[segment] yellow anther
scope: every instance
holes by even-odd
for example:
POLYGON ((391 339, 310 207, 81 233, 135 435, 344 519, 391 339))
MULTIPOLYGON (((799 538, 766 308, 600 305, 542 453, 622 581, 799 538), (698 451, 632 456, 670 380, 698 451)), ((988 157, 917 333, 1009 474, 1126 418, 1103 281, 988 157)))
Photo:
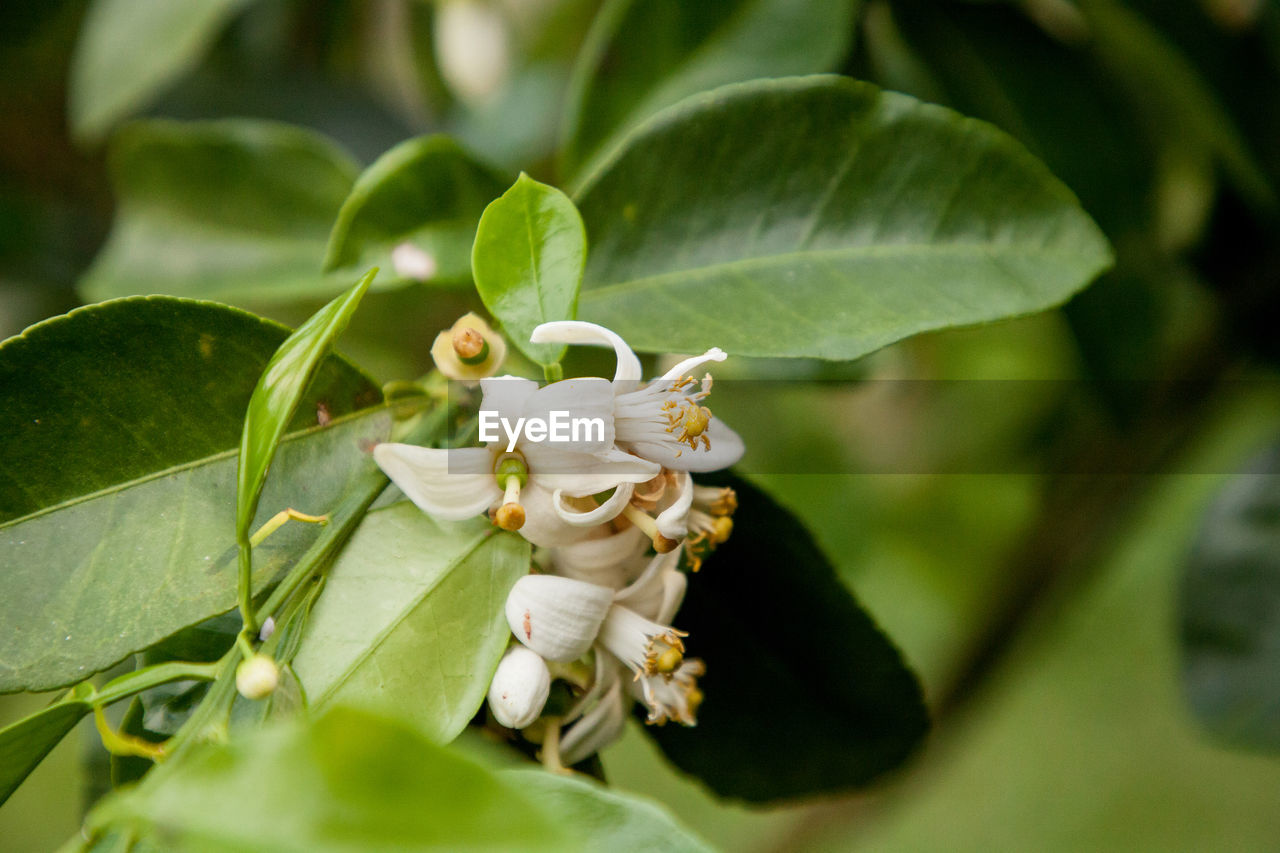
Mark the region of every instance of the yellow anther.
POLYGON ((732 518, 726 515, 717 517, 713 523, 713 529, 708 538, 714 547, 723 543, 729 539, 733 529, 733 522, 732 518))
POLYGON ((519 503, 505 503, 494 512, 493 521, 500 528, 510 531, 517 531, 525 524, 526 514, 524 509, 519 503))
POLYGON ((685 699, 689 716, 695 718, 698 711, 704 699, 704 694, 700 689, 695 686, 689 688, 685 695, 685 699))
POLYGON ((672 673, 679 667, 683 660, 683 653, 677 648, 673 646, 667 648, 657 655, 654 666, 655 670, 659 673, 666 674, 672 673))

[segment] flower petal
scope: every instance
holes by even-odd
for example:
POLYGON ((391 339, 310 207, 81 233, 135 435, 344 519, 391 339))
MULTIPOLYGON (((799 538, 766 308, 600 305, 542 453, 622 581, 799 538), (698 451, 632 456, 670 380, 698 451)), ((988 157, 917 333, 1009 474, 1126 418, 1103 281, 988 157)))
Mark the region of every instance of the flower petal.
MULTIPOLYGON (((538 390, 538 384, 532 380, 509 375, 481 379, 480 383, 483 394, 480 406, 480 410, 495 412, 499 418, 506 418, 513 426, 522 415, 526 401, 538 390)), ((502 442, 506 446, 505 437, 502 442)))
POLYGON ((625 447, 638 456, 658 463, 667 468, 680 471, 705 472, 720 470, 736 464, 745 453, 745 445, 737 433, 717 418, 713 417, 705 431, 710 443, 709 449, 701 446, 695 450, 674 441, 639 440, 627 442, 625 447))
POLYGON ((681 550, 678 548, 665 554, 658 554, 650 558, 643 573, 632 583, 615 594, 614 601, 649 619, 670 624, 670 616, 661 619, 660 615, 666 602, 667 576, 673 574, 683 579, 683 574, 677 568, 681 550))
POLYGON ((556 343, 613 346, 616 356, 615 385, 620 383, 632 386, 640 380, 642 375, 639 359, 622 338, 611 330, 596 324, 580 321, 556 321, 539 325, 533 330, 530 340, 535 343, 556 343))
POLYGON ((634 490, 634 483, 621 483, 615 489, 612 495, 594 509, 582 511, 574 510, 564 505, 563 500, 564 495, 562 490, 556 490, 552 495, 552 507, 559 518, 565 523, 571 526, 584 528, 596 526, 612 520, 620 514, 630 500, 634 490))
POLYGON ((614 683, 596 705, 565 731, 561 738, 560 747, 562 763, 570 766, 584 760, 604 747, 614 742, 621 734, 626 721, 630 699, 624 695, 621 681, 614 683))
POLYGON ((461 520, 481 514, 502 495, 492 474, 492 456, 486 448, 439 449, 394 443, 382 443, 374 447, 373 457, 385 474, 421 509, 434 517, 447 520, 461 520))
POLYGON ((583 656, 590 648, 611 605, 613 594, 611 589, 580 581, 551 575, 527 575, 516 582, 507 598, 505 612, 511 630, 520 642, 547 660, 561 662, 573 661, 583 656))
POLYGON ((641 557, 650 542, 637 527, 631 526, 618 533, 591 538, 555 549, 551 555, 556 574, 614 588, 624 584, 631 561, 641 557))
POLYGON ((544 441, 534 442, 527 439, 522 443, 522 450, 526 450, 530 444, 541 446, 549 444, 558 450, 591 453, 604 452, 613 446, 615 437, 613 416, 614 398, 613 386, 606 380, 596 377, 583 377, 556 382, 539 389, 525 400, 522 415, 530 420, 537 418, 552 425, 552 414, 556 413, 565 425, 559 429, 566 433, 569 441, 551 440, 551 432, 544 441))
POLYGON ((682 471, 678 476, 678 484, 673 502, 666 508, 659 512, 655 520, 658 528, 662 535, 675 540, 682 540, 688 532, 688 515, 692 505, 694 492, 691 474, 682 471))
POLYGON ((559 490, 572 497, 581 497, 599 493, 615 487, 622 483, 643 483, 658 475, 661 465, 614 448, 600 454, 588 454, 560 450, 547 445, 537 445, 526 449, 525 455, 530 467, 530 477, 542 487, 553 492, 559 490))
POLYGON ((675 365, 663 374, 660 381, 678 380, 684 376, 689 375, 704 363, 711 361, 722 362, 727 359, 726 352, 714 346, 701 355, 685 359, 675 365))
POLYGON ((524 538, 535 546, 553 548, 568 545, 582 540, 592 535, 589 528, 568 524, 557 513, 554 507, 552 493, 531 481, 522 491, 521 502, 525 512, 525 522, 518 532, 524 538))

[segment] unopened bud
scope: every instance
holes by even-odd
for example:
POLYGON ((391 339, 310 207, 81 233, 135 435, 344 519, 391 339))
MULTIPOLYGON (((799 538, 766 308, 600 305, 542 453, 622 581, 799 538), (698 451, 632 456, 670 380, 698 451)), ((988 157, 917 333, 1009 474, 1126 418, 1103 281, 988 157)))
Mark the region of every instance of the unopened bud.
POLYGON ((247 699, 256 700, 262 699, 273 693, 279 682, 279 670, 274 660, 267 655, 256 654, 238 664, 236 672, 236 686, 239 693, 247 699))
POLYGON ((531 724, 540 716, 547 701, 551 682, 548 666, 538 654, 521 645, 515 645, 508 649, 498 666, 488 691, 488 702, 492 715, 500 724, 509 728, 522 729, 531 724))

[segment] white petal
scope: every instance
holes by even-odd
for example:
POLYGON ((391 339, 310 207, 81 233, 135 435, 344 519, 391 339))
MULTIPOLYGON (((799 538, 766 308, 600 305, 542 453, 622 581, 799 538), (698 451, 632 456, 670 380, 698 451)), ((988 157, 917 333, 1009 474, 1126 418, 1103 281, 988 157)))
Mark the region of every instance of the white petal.
POLYGON ((594 705, 600 696, 609 691, 620 679, 623 672, 630 674, 618 660, 598 646, 594 650, 594 676, 591 684, 586 693, 573 704, 563 717, 562 724, 566 725, 579 717, 594 705))
POLYGON ((492 456, 486 448, 436 449, 396 443, 381 443, 373 449, 374 459, 387 476, 423 511, 435 517, 447 520, 461 520, 481 514, 502 495, 492 474, 492 456))
POLYGON ((639 360, 631 349, 621 337, 605 327, 581 321, 556 321, 539 325, 533 330, 530 341, 536 343, 556 343, 613 346, 616 356, 615 384, 633 385, 641 379, 642 374, 639 360))
POLYGON ((530 475, 540 486, 553 492, 559 490, 570 496, 579 497, 596 494, 615 487, 621 483, 643 483, 658 475, 662 469, 660 465, 617 449, 611 449, 601 454, 588 454, 557 450, 545 444, 526 449, 525 455, 530 467, 530 475))
POLYGON ((554 509, 552 493, 531 482, 522 491, 521 502, 526 514, 524 525, 518 531, 520 535, 535 546, 553 548, 574 543, 591 536, 591 529, 571 525, 562 520, 554 509))
POLYGON ((714 416, 707 427, 706 433, 711 443, 710 449, 700 446, 696 450, 675 441, 652 441, 644 440, 628 442, 626 446, 635 455, 654 461, 673 470, 697 472, 708 472, 724 469, 737 463, 744 454, 745 448, 743 441, 733 430, 714 416))
MULTIPOLYGON (((483 394, 480 406, 480 410, 496 412, 499 418, 507 418, 513 427, 522 414, 526 402, 538 389, 538 384, 532 380, 509 375, 481 379, 480 383, 483 394)), ((505 447, 506 441, 504 435, 502 443, 505 447)))
POLYGON ((563 501, 563 490, 557 490, 553 493, 552 506, 558 517, 565 523, 571 526, 584 528, 593 527, 612 520, 620 514, 630 500, 634 490, 634 483, 620 483, 609 498, 592 510, 579 511, 566 506, 563 501))
POLYGON ((558 450, 592 453, 601 453, 614 445, 613 386, 606 380, 596 377, 585 377, 565 380, 548 385, 536 391, 525 400, 522 415, 531 420, 535 418, 551 423, 553 412, 566 424, 560 430, 568 435, 569 441, 549 440, 538 442, 526 441, 521 450, 528 450, 527 445, 549 445, 558 450), (578 419, 588 419, 578 423, 578 439, 574 440, 574 421, 578 419))
POLYGON ((688 578, 683 572, 676 570, 665 573, 662 577, 663 583, 663 598, 661 606, 654 618, 656 622, 671 624, 684 599, 688 583, 688 578))
POLYGON ((692 505, 694 492, 692 478, 688 472, 682 472, 678 476, 678 488, 673 503, 658 514, 655 520, 659 531, 665 536, 671 539, 682 540, 688 532, 688 515, 692 505))
POLYGON ((688 358, 678 363, 661 376, 661 381, 677 380, 686 375, 690 375, 702 365, 708 362, 724 362, 728 356, 718 348, 713 347, 701 355, 688 358))
POLYGON ((662 611, 666 593, 666 578, 670 573, 683 577, 677 568, 681 549, 677 548, 669 553, 656 555, 650 558, 643 573, 632 583, 615 595, 615 602, 649 619, 669 623, 669 619, 658 618, 658 614, 662 611))
POLYGON ((585 759, 616 740, 621 735, 627 716, 627 708, 631 701, 623 694, 621 682, 615 682, 595 706, 564 732, 560 743, 561 761, 567 765, 573 765, 585 759))
POLYGON ((649 541, 638 528, 631 526, 619 533, 586 539, 577 543, 556 548, 551 553, 556 574, 614 588, 624 585, 631 562, 638 559, 643 560, 642 555, 649 545, 649 541))
POLYGON ((505 612, 511 630, 520 642, 547 660, 562 662, 573 661, 583 656, 593 643, 612 601, 612 590, 589 583, 551 575, 528 575, 517 581, 506 599, 505 612))
POLYGON ((488 703, 494 717, 500 724, 509 728, 521 729, 531 724, 540 716, 548 698, 551 678, 548 668, 543 658, 523 646, 516 645, 509 648, 500 662, 495 673, 488 692, 488 703))

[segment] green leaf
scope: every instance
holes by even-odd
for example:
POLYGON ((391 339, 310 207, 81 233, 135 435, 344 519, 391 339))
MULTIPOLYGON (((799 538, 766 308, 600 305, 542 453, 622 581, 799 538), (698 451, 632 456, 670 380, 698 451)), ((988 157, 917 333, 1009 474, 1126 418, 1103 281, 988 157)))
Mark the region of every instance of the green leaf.
POLYGON ((409 139, 384 154, 361 174, 339 212, 328 241, 325 270, 346 266, 378 266, 392 271, 390 252, 396 245, 406 241, 430 255, 437 267, 431 283, 470 282, 470 255, 479 218, 486 205, 503 192, 507 180, 474 159, 453 140, 440 134, 409 139))
POLYGON ((698 351, 715 344, 734 354, 852 359, 916 333, 1040 311, 1062 303, 1111 264, 1110 246, 1067 189, 1013 139, 984 123, 846 78, 822 76, 728 86, 665 110, 629 136, 624 147, 588 179, 577 199, 593 243, 580 304, 583 318, 609 326, 643 351, 698 351))
MULTIPOLYGON (((252 388, 288 330, 241 311, 207 303, 156 297, 121 300, 81 309, 36 326, 0 346, 0 550, 8 556, 5 593, 1 598, 0 692, 48 689, 77 681, 181 629, 231 607, 234 600, 236 448, 252 388)), ((262 499, 264 517, 288 506, 321 514, 339 500, 348 485, 373 468, 364 446, 387 437, 391 416, 381 408, 353 417, 351 413, 380 400, 380 393, 365 375, 333 356, 322 365, 291 428, 303 430, 282 444, 276 470, 288 473, 269 482, 262 499), (327 428, 313 428, 319 417, 337 419, 327 428)), ((288 524, 257 548, 258 580, 264 581, 286 565, 318 533, 312 525, 288 524)))
POLYGON ((656 850, 693 853, 709 853, 713 848, 684 827, 658 806, 632 795, 627 795, 608 789, 582 775, 568 776, 550 773, 538 768, 512 768, 499 771, 497 775, 542 808, 577 838, 584 853, 624 853, 656 850))
POLYGON ((109 171, 118 201, 116 219, 105 246, 78 286, 87 301, 149 292, 243 302, 330 296, 348 287, 351 273, 323 275, 322 264, 330 228, 355 179, 357 165, 328 138, 298 127, 256 120, 229 120, 185 123, 159 120, 133 123, 116 134, 110 150, 109 171))
POLYGON ((537 182, 522 173, 514 185, 486 208, 479 223, 472 255, 472 266, 476 287, 486 307, 502 324, 515 345, 531 359, 546 366, 558 362, 565 352, 565 346, 529 343, 530 332, 541 323, 574 318, 587 250, 583 222, 572 202, 557 189, 537 182))
POLYGON ((195 65, 226 24, 250 0, 184 0, 176 3, 169 0, 95 0, 88 9, 72 62, 69 92, 69 110, 72 129, 81 139, 98 140, 118 121, 148 104, 159 93, 195 65))
POLYGON ((47 707, 9 725, 0 730, 0 805, 2 805, 39 763, 83 717, 93 708, 85 699, 92 694, 92 687, 83 685, 47 707))
POLYGON ((127 826, 137 829, 144 839, 165 841, 162 847, 219 851, 291 851, 325 853, 329 851, 502 849, 561 850, 565 840, 561 830, 515 786, 481 766, 430 742, 402 724, 357 710, 336 708, 319 717, 247 732, 229 744, 208 745, 156 768, 137 788, 116 793, 102 801, 89 816, 90 831, 127 826))
POLYGON ((313 377, 336 339, 343 331, 377 273, 376 268, 364 275, 355 285, 314 314, 286 339, 267 364, 251 396, 245 417, 238 459, 237 514, 237 538, 247 539, 267 473, 282 436, 293 418, 313 377))
POLYGON ((568 174, 606 152, 617 139, 643 119, 689 95, 729 83, 833 70, 844 56, 853 34, 856 0, 709 0, 687 4, 674 0, 612 0, 600 10, 576 63, 564 125, 568 133, 561 152, 561 171, 568 174))
POLYGON ((1192 710, 1207 729, 1227 743, 1271 751, 1280 750, 1280 605, 1280 475, 1280 447, 1270 448, 1222 489, 1204 514, 1194 548, 1187 562, 1181 595, 1181 634, 1184 686, 1192 710))
POLYGON ((511 637, 502 609, 509 588, 529 570, 529 546, 519 537, 502 534, 484 519, 458 525, 435 521, 406 501, 369 513, 330 571, 326 586, 309 619, 294 665, 313 707, 335 702, 393 710, 438 742, 448 742, 460 732, 482 704, 494 669, 511 637))
POLYGON ((787 511, 747 482, 727 474, 709 478, 734 487, 740 499, 732 536, 689 581, 687 597, 675 621, 688 634, 688 654, 705 660, 708 672, 699 684, 706 696, 695 729, 669 725, 647 729, 676 766, 699 777, 719 794, 759 802, 857 787, 902 764, 929 729, 920 687, 898 652, 842 584, 803 526, 787 511))

